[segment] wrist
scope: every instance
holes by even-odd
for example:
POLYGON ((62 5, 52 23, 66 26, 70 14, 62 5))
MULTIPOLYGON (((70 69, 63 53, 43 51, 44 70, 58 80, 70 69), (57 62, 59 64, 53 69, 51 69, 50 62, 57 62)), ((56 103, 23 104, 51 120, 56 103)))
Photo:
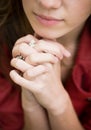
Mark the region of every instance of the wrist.
POLYGON ((43 109, 41 105, 37 102, 28 100, 24 97, 22 97, 22 107, 24 111, 31 112, 39 111, 43 109))
POLYGON ((33 94, 30 92, 26 90, 23 90, 22 93, 22 106, 24 110, 35 111, 36 109, 40 109, 41 106, 40 105, 37 101, 33 94))
POLYGON ((57 98, 55 102, 54 100, 54 102, 47 111, 49 111, 47 112, 53 115, 57 115, 62 114, 67 110, 70 103, 70 99, 68 94, 67 93, 63 93, 63 97, 62 95, 58 97, 57 98))

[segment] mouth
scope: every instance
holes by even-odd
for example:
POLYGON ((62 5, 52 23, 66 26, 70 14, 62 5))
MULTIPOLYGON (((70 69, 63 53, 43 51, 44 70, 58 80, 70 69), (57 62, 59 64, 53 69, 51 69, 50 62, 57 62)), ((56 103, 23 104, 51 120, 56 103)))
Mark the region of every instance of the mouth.
POLYGON ((33 13, 35 16, 35 17, 39 23, 44 25, 47 26, 52 26, 57 24, 61 22, 62 20, 63 22, 63 19, 59 19, 51 16, 46 16, 41 14, 37 14, 33 12, 33 13))

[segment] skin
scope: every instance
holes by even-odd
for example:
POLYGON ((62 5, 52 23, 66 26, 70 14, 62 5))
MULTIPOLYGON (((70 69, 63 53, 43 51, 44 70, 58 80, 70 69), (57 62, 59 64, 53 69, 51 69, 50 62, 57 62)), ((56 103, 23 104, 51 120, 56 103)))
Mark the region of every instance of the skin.
POLYGON ((11 79, 16 83, 21 86, 24 91, 22 93, 22 102, 26 118, 30 119, 25 122, 30 121, 31 125, 27 124, 26 129, 37 130, 39 126, 39 130, 49 130, 51 125, 51 130, 56 130, 54 129, 61 130, 59 129, 66 130, 84 130, 79 121, 75 112, 68 94, 64 88, 63 83, 63 79, 68 75, 70 71, 70 67, 73 67, 74 60, 77 49, 77 45, 80 33, 87 19, 91 13, 91 0, 54 0, 22 0, 23 5, 25 13, 37 36, 28 35, 17 40, 12 51, 13 57, 11 61, 11 64, 14 68, 19 70, 22 74, 22 77, 18 71, 14 70, 11 71, 10 74, 11 79), (44 15, 49 16, 55 17, 63 20, 53 26, 47 26, 40 23, 37 20, 34 15, 33 12, 44 15), (35 47, 32 47, 28 45, 33 38, 36 42, 35 47), (20 54, 25 58, 25 61, 17 58, 13 58, 20 54), (40 119, 41 122, 37 124, 36 119, 40 119), (37 37, 42 36, 42 38, 40 41, 37 37), (67 63, 62 66, 62 62, 67 63), (44 110, 45 109, 48 114, 48 117, 44 110), (71 124, 70 120, 74 121, 71 124), (33 114, 37 111, 37 114, 33 114), (64 77, 62 76, 64 73, 64 77))
POLYGON ((62 39, 64 39, 70 36, 72 36, 72 40, 74 38, 76 39, 77 37, 79 32, 83 26, 84 23, 88 17, 91 13, 91 1, 89 0, 79 0, 81 1, 75 0, 60 0, 54 1, 56 0, 50 0, 52 1, 46 0, 45 2, 42 0, 21 0, 23 1, 23 5, 24 9, 29 21, 31 24, 35 32, 39 35, 43 37, 45 37, 49 39, 52 39, 61 37, 61 42, 62 44, 62 39), (63 21, 60 21, 59 24, 58 24, 54 26, 44 26, 37 21, 33 13, 34 11, 35 13, 47 16, 51 16, 58 19, 62 20, 63 18, 63 21))

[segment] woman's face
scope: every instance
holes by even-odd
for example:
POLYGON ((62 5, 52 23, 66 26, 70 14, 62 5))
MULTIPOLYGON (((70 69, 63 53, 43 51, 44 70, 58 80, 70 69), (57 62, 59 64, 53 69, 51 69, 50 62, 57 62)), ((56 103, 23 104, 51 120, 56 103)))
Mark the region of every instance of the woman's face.
POLYGON ((22 0, 24 10, 31 25, 35 32, 39 35, 43 37, 51 39, 56 38, 58 38, 66 35, 71 32, 76 30, 78 28, 82 27, 82 26, 85 22, 88 17, 90 16, 91 12, 91 0, 22 0))

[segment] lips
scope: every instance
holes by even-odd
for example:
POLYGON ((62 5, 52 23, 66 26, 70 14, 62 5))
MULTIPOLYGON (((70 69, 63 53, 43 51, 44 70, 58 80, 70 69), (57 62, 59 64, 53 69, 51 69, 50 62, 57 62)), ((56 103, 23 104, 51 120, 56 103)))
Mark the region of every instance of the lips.
POLYGON ((39 23, 40 23, 47 26, 51 26, 57 24, 61 21, 62 21, 62 19, 58 19, 54 17, 49 16, 41 15, 34 13, 35 16, 39 23))
POLYGON ((36 15, 44 19, 49 20, 55 20, 59 21, 60 20, 56 18, 49 16, 51 17, 48 16, 35 14, 36 15))

